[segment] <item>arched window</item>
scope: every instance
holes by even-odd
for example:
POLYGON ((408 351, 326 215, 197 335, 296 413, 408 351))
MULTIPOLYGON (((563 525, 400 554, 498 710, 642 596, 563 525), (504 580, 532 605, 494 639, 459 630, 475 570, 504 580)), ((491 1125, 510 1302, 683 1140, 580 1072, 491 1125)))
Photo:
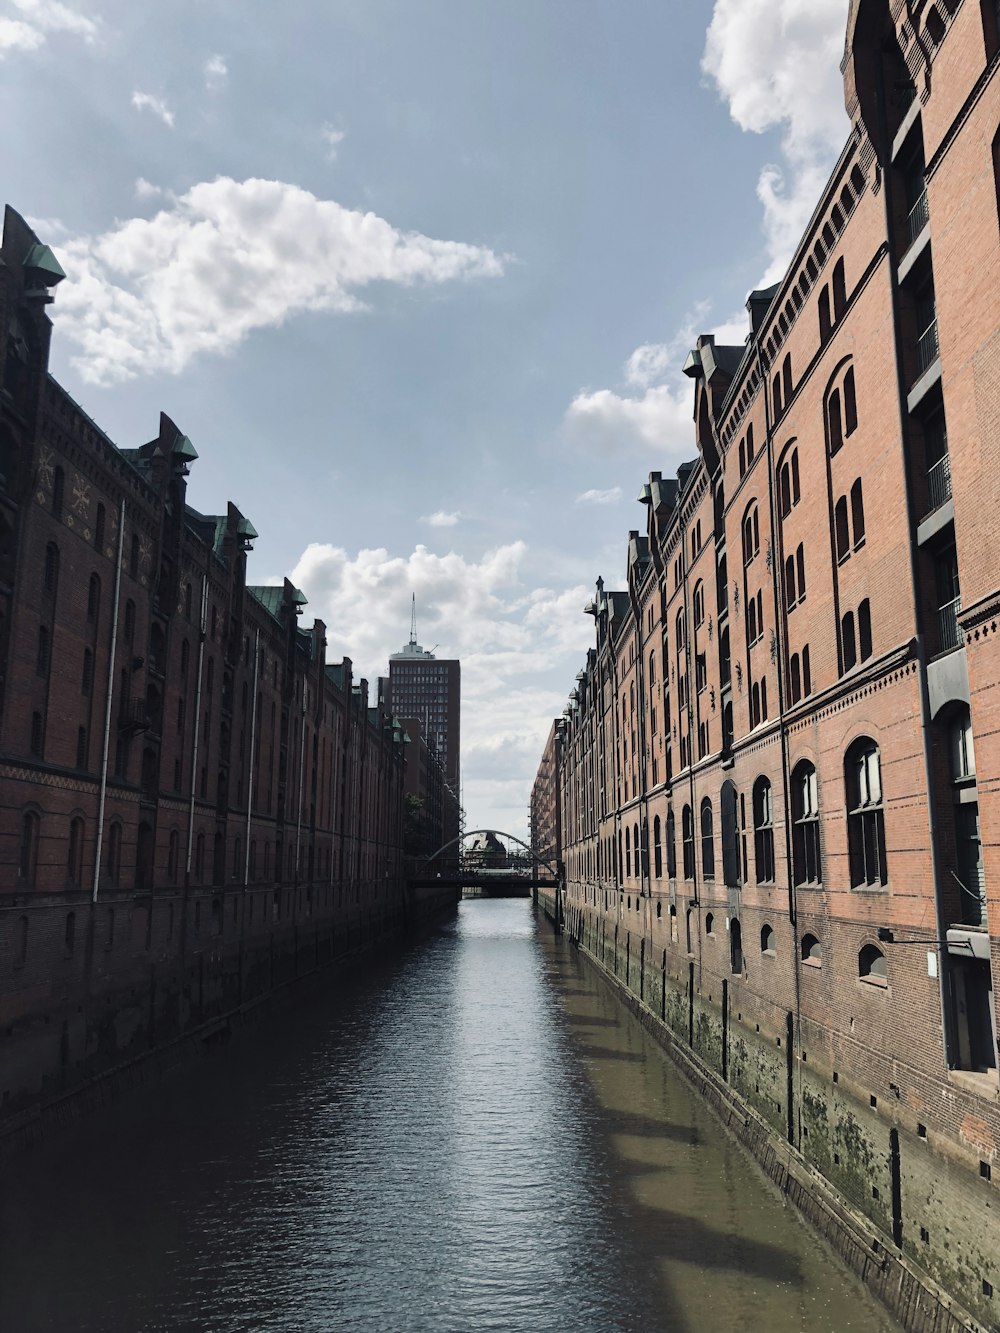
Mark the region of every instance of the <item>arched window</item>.
POLYGON ((854 482, 851 491, 851 509, 853 532, 853 542, 855 550, 864 543, 865 535, 865 519, 861 478, 854 482))
POLYGON ((705 932, 707 936, 714 936, 714 914, 710 912, 706 914, 705 921, 705 932))
POLYGON ((93 686, 93 652, 88 648, 84 650, 83 659, 83 666, 81 676, 81 693, 85 695, 89 695, 93 686))
POLYGON ((710 798, 706 797, 702 800, 700 813, 702 869, 705 879, 714 879, 715 868, 714 855, 714 836, 712 803, 710 798))
POLYGON ((685 645, 685 625, 683 608, 677 613, 676 624, 676 645, 678 654, 680 655, 685 645))
POLYGON ((106 871, 109 881, 113 884, 117 884, 121 874, 121 857, 122 827, 120 823, 114 821, 108 828, 106 860, 106 871))
POLYGON ((135 604, 132 600, 128 600, 125 606, 123 632, 123 637, 126 644, 130 645, 133 643, 135 631, 135 604))
POLYGON ((775 867, 772 798, 772 790, 770 781, 762 775, 755 781, 753 789, 753 811, 756 883, 771 883, 775 877, 775 867))
POLYGON ((26 886, 34 886, 36 881, 39 831, 39 816, 33 811, 27 811, 22 815, 19 862, 19 878, 26 886))
POLYGON ((792 776, 793 836, 793 878, 796 885, 815 884, 821 882, 821 864, 817 777, 814 765, 803 760, 794 770, 792 776))
POLYGON ((872 640, 870 602, 866 597, 858 607, 857 621, 859 652, 861 662, 868 660, 872 655, 872 640))
POLYGON ((879 749, 869 737, 861 737, 850 746, 845 759, 845 780, 847 799, 849 855, 852 887, 878 887, 887 884, 886 852, 879 749))
POLYGON ((785 406, 787 406, 793 391, 792 371, 790 354, 786 354, 782 366, 782 386, 785 406))
POLYGON ((731 919, 729 932, 730 940, 730 962, 731 972, 735 975, 742 975, 744 968, 744 958, 742 946, 742 935, 740 922, 735 919, 731 919))
POLYGON ((831 329, 830 294, 829 287, 825 285, 820 292, 818 304, 818 313, 821 345, 825 344, 830 335, 831 329))
POLYGON ((667 848, 667 872, 669 878, 676 878, 676 857, 675 834, 675 819, 672 809, 668 811, 666 828, 667 848))
POLYGON ((657 879, 662 878, 662 858, 661 835, 661 821, 659 815, 654 816, 654 874, 657 879))
POLYGON ((722 847, 723 879, 728 888, 740 885, 740 868, 741 864, 736 787, 728 778, 722 785, 720 791, 720 816, 722 847))
POLYGON ((57 545, 51 542, 46 547, 43 578, 43 593, 50 599, 54 599, 56 594, 58 581, 60 557, 57 545))
POLYGON ((86 726, 79 726, 77 735, 76 766, 78 769, 85 770, 88 766, 88 734, 86 726))
POLYGON ((87 618, 89 622, 95 622, 99 616, 100 598, 100 577, 95 573, 90 576, 88 587, 87 618))
POLYGON ((861 949, 858 956, 858 974, 860 979, 871 984, 883 987, 887 987, 887 964, 884 954, 874 945, 868 944, 861 949))
POLYGON ((843 662, 843 670, 847 671, 853 668, 856 663, 857 658, 855 637, 854 618, 853 612, 849 611, 841 618, 841 639, 843 662))
POLYGON ((835 320, 839 320, 843 313, 846 306, 846 287, 844 259, 840 258, 836 262, 833 272, 833 311, 835 320))
POLYGON ((633 828, 634 869, 635 877, 639 877, 642 872, 641 847, 639 829, 637 823, 633 828))
POLYGON ((784 584, 786 612, 790 612, 797 603, 795 557, 791 555, 786 560, 784 574, 784 584))
POLYGON ((845 375, 843 383, 844 411, 844 435, 848 439, 857 428, 858 422, 854 367, 850 366, 845 375))
POLYGON ((704 621, 704 583, 700 579, 695 586, 693 596, 693 602, 694 624, 696 628, 701 626, 704 621))
POLYGON ((84 823, 83 818, 75 817, 70 821, 67 861, 67 870, 69 882, 74 885, 78 886, 82 883, 83 867, 84 823))
POLYGON ((743 521, 742 533, 743 553, 744 564, 749 564, 755 557, 759 550, 759 517, 757 505, 753 504, 748 510, 743 521))
POLYGON ((682 812, 682 834, 683 868, 684 879, 690 880, 694 879, 694 832, 692 808, 688 805, 684 805, 682 812))
POLYGON ((817 968, 822 966, 822 947, 818 939, 814 934, 806 933, 801 939, 800 957, 804 964, 817 968))
POLYGON ((780 372, 775 374, 773 378, 772 389, 773 412, 776 419, 780 417, 782 412, 782 393, 781 376, 780 372))
POLYGON ((842 562, 850 556, 850 536, 848 523, 847 502, 846 497, 841 496, 837 501, 835 508, 835 522, 836 552, 838 562, 842 562))
POLYGON ((196 839, 195 848, 194 867, 195 877, 200 884, 204 879, 205 855, 205 836, 203 832, 199 832, 196 839))
POLYGON ((839 389, 834 389, 830 394, 827 401, 827 428, 828 450, 831 455, 837 453, 843 444, 843 425, 840 393, 839 389))
POLYGON ((42 677, 47 677, 51 658, 51 631, 46 625, 40 625, 38 632, 36 663, 36 674, 42 677))
POLYGON ((761 928, 760 937, 760 945, 762 953, 772 956, 776 955, 776 939, 774 930, 767 923, 761 928))

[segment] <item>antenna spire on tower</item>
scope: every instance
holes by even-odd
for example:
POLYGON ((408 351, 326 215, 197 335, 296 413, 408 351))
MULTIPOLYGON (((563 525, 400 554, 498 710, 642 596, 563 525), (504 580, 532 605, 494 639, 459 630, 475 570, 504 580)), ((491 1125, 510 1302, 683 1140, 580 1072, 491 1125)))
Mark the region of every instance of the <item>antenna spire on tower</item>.
POLYGON ((416 644, 416 621, 415 598, 415 591, 412 595, 411 623, 410 644, 416 644))

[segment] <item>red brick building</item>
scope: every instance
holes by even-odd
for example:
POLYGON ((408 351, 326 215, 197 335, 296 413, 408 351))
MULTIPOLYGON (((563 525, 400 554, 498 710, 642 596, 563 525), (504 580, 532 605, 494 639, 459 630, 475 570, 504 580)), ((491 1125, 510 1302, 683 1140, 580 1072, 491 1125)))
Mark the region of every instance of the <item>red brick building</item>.
POLYGON ((8 208, 0 257, 0 1098, 0 1117, 6 1121, 156 1046, 234 1012, 269 990, 342 954, 396 933, 411 908, 401 875, 404 734, 347 660, 327 663, 324 625, 300 626, 304 596, 293 587, 250 587, 246 581, 247 552, 258 533, 231 503, 221 515, 201 515, 186 503, 187 476, 198 455, 189 439, 163 414, 155 437, 137 449, 117 448, 46 371, 51 326, 44 309, 62 270, 21 219, 8 208))
POLYGON ((560 775, 540 770, 539 782, 558 782, 569 921, 582 944, 663 1020, 673 1037, 825 1179, 910 1273, 929 1275, 988 1327, 1000 1326, 1000 1235, 995 1182, 1000 1134, 994 973, 1000 964, 1000 548, 996 539, 1000 499, 1000 20, 994 0, 854 0, 842 68, 853 129, 782 282, 749 296, 747 342, 734 348, 700 337, 683 367, 693 383, 695 460, 673 480, 653 472, 642 492, 647 530, 630 533, 626 590, 595 595, 596 647, 569 698, 560 775))

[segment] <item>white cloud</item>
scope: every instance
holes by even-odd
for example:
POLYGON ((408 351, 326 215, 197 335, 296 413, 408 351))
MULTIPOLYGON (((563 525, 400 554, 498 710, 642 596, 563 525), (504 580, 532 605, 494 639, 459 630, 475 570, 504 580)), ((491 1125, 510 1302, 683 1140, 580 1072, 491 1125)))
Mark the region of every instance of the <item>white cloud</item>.
POLYGON ((590 489, 576 496, 576 503, 604 505, 614 503, 621 499, 623 493, 620 485, 606 490, 590 489))
POLYGON ((643 344, 632 352, 623 369, 624 387, 632 392, 621 393, 607 388, 579 393, 568 407, 565 420, 571 436, 577 443, 596 446, 606 453, 655 450, 665 471, 690 457, 694 448, 691 387, 681 372, 682 364, 698 333, 715 331, 719 343, 741 343, 745 336, 746 319, 732 319, 719 326, 709 319, 707 304, 701 303, 687 316, 678 332, 665 344, 643 344))
POLYGON ((154 184, 142 177, 138 177, 134 184, 134 193, 137 198, 142 199, 149 199, 162 197, 165 192, 161 187, 154 184))
POLYGON ((206 87, 210 89, 216 89, 224 83, 228 76, 228 68, 225 58, 219 54, 212 54, 205 63, 204 72, 206 87))
POLYGON ((331 545, 310 544, 289 577, 310 599, 309 611, 327 624, 328 659, 351 656, 357 673, 371 680, 388 670, 388 657, 407 641, 412 596, 415 592, 419 641, 442 657, 458 657, 462 663, 462 747, 465 800, 471 827, 494 826, 524 833, 528 794, 552 719, 566 703, 565 680, 573 677, 593 639, 593 623, 580 611, 589 593, 583 586, 528 586, 524 572, 530 552, 522 541, 492 550, 476 562, 454 552, 439 556, 420 544, 408 555, 393 555, 383 548, 359 551, 355 556, 331 545))
POLYGON ((17 19, 0 18, 0 55, 12 50, 28 50, 35 49, 43 43, 45 39, 44 34, 38 29, 17 19))
POLYGON ((448 511, 440 510, 426 516, 422 516, 420 521, 426 523, 430 526, 436 528, 447 528, 455 526, 460 519, 461 515, 459 511, 448 511))
POLYGON ((404 287, 500 275, 504 261, 488 248, 401 231, 373 213, 360 213, 283 182, 254 179, 238 182, 222 176, 174 198, 150 219, 136 217, 119 223, 103 234, 76 238, 59 249, 67 275, 56 309, 61 332, 81 349, 73 364, 86 381, 107 385, 152 372, 178 373, 195 355, 231 351, 255 329, 279 325, 296 312, 307 310, 350 312, 365 308, 357 293, 376 282, 391 282, 404 287))
POLYGON ((131 100, 133 107, 140 111, 149 110, 163 122, 168 128, 173 128, 175 120, 174 114, 164 100, 146 92, 135 90, 132 94, 131 100))
POLYGON ((839 66, 847 20, 848 0, 716 0, 702 63, 703 71, 712 78, 734 121, 743 129, 755 133, 781 127, 784 165, 769 164, 760 175, 757 192, 763 205, 769 264, 761 285, 780 279, 848 131, 839 66))
POLYGON ((87 42, 93 41, 98 34, 98 25, 95 20, 56 0, 11 0, 15 9, 20 12, 21 18, 0 17, 0 58, 9 51, 37 49, 44 43, 49 33, 66 32, 82 38, 87 42))
POLYGON ((326 156, 329 161, 333 161, 337 156, 340 145, 346 136, 346 132, 336 128, 325 122, 321 128, 321 137, 326 147, 326 156))

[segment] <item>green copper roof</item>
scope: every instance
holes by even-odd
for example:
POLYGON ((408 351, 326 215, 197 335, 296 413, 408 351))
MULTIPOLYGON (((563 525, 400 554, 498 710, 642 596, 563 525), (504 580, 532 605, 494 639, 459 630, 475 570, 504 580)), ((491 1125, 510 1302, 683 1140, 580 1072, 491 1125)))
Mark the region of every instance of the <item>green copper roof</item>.
POLYGON ((199 456, 195 448, 187 435, 180 435, 175 442, 173 452, 173 456, 184 461, 195 461, 199 456))
POLYGON ((23 262, 23 268, 37 270, 43 277, 43 281, 46 286, 54 286, 65 278, 66 274, 48 246, 36 242, 29 250, 23 262))

